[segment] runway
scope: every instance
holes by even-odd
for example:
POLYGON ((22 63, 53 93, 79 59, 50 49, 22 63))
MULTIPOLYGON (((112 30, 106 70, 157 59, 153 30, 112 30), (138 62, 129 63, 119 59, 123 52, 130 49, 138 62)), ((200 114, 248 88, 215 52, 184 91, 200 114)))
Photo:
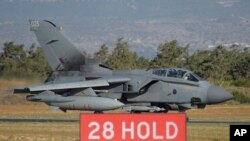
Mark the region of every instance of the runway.
MULTIPOLYGON (((79 122, 79 119, 73 119, 61 118, 57 119, 53 118, 0 118, 0 123, 3 122, 24 122, 22 123, 28 122, 26 123, 35 122, 40 122, 44 123, 49 122, 79 122)), ((228 121, 224 120, 200 120, 194 119, 190 119, 186 122, 192 124, 237 124, 250 125, 250 121, 240 121, 232 120, 228 121)))

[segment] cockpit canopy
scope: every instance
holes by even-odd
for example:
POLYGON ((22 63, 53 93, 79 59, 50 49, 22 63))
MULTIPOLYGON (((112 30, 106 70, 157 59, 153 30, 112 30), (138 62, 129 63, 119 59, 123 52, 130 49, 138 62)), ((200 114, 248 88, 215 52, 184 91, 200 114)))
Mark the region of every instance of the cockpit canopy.
POLYGON ((180 68, 161 68, 157 69, 154 69, 152 73, 155 75, 165 77, 170 77, 183 79, 196 82, 203 81, 204 79, 200 77, 196 74, 189 70, 180 68))

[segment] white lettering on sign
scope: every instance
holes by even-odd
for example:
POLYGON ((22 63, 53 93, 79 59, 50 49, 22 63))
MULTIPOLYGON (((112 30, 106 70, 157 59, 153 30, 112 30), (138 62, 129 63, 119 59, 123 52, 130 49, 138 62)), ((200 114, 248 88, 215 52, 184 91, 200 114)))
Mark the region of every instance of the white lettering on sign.
POLYGON ((100 136, 99 135, 95 135, 97 131, 98 132, 100 128, 100 125, 96 122, 90 122, 88 127, 90 128, 94 127, 94 128, 89 134, 89 139, 93 140, 100 139, 100 136))
POLYGON ((126 133, 130 134, 130 138, 133 139, 134 139, 134 129, 135 131, 134 126, 134 122, 130 122, 130 126, 128 127, 126 127, 126 122, 122 122, 122 139, 124 139, 125 141, 126 137, 126 133))
POLYGON ((166 122, 166 139, 172 139, 176 138, 176 137, 178 133, 178 128, 175 122, 166 122), (171 127, 175 129, 174 130, 173 134, 170 133, 170 129, 171 127))
POLYGON ((148 123, 146 122, 140 122, 138 125, 137 130, 137 134, 140 139, 145 139, 149 138, 150 134, 150 127, 148 123), (145 128, 145 132, 143 135, 142 130, 144 128, 145 128))
POLYGON ((88 138, 92 140, 99 139, 100 139, 100 136, 99 135, 95 135, 99 130, 100 129, 100 125, 96 122, 93 122, 89 123, 88 127, 90 128, 94 127, 94 128, 89 134, 88 138))
POLYGON ((143 121, 136 124, 134 122, 130 122, 130 124, 125 123, 127 122, 122 122, 122 129, 121 127, 122 134, 122 138, 123 140, 128 139, 134 139, 135 137, 135 136, 143 140, 150 138, 151 135, 152 137, 152 139, 156 140, 169 139, 174 139, 177 137, 178 133, 178 127, 175 122, 166 122, 165 131, 165 137, 162 133, 161 135, 157 129, 157 125, 156 122, 152 122, 151 124, 145 121, 143 121))
MULTIPOLYGON (((163 114, 146 114, 142 115, 120 114, 105 114, 101 115, 87 114, 82 114, 80 118, 80 141, 95 141, 100 140, 115 141, 154 141, 152 140, 159 141, 186 141, 186 118, 185 114, 171 114, 167 115, 163 114)), ((246 130, 239 129, 239 133, 243 135, 247 135, 246 130)))
MULTIPOLYGON (((113 131, 114 126, 113 123, 109 122, 105 122, 103 125, 103 129, 102 136, 104 139, 109 140, 113 138, 114 136, 114 129, 113 131)), ((92 131, 89 134, 88 139, 93 140, 98 140, 100 139, 100 135, 97 135, 97 133, 100 129, 100 124, 97 122, 90 122, 88 126, 90 128, 94 127, 92 131)))
POLYGON ((164 139, 163 135, 157 135, 157 127, 156 122, 153 122, 153 130, 152 128, 153 132, 153 138, 156 139, 164 139))
POLYGON ((114 126, 112 122, 105 122, 103 125, 103 134, 102 132, 103 138, 108 139, 108 140, 113 138, 114 136, 114 129, 113 131, 114 126))
POLYGON ((245 129, 240 129, 242 130, 236 129, 235 134, 234 132, 234 136, 245 136, 243 135, 247 133, 247 130, 245 129))

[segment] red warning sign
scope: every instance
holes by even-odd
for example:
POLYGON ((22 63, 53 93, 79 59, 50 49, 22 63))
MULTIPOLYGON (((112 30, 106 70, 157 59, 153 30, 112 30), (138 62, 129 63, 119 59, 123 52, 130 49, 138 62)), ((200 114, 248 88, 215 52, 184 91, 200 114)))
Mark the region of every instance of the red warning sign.
POLYGON ((102 140, 116 141, 120 140, 129 141, 153 141, 151 140, 160 141, 186 141, 186 114, 80 114, 80 141, 93 141, 97 140, 104 141, 102 140))

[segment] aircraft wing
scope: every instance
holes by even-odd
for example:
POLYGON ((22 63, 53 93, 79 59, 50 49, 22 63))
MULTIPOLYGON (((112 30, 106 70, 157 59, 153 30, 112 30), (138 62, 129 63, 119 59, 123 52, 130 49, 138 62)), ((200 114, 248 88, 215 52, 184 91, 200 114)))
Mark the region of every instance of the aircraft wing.
POLYGON ((14 89, 14 93, 24 93, 42 91, 51 90, 49 91, 57 90, 74 89, 85 88, 96 87, 105 86, 109 86, 109 83, 105 80, 87 80, 89 81, 72 82, 67 83, 51 84, 47 84, 35 86, 30 86, 26 87, 16 88, 14 89))
POLYGON ((102 79, 89 80, 76 82, 62 83, 47 84, 35 86, 30 86, 24 87, 14 88, 14 92, 12 93, 22 93, 37 92, 49 90, 51 91, 56 90, 76 89, 87 88, 92 88, 97 87, 108 86, 112 83, 122 83, 126 82, 130 80, 129 78, 112 78, 106 79, 100 78, 102 79))

